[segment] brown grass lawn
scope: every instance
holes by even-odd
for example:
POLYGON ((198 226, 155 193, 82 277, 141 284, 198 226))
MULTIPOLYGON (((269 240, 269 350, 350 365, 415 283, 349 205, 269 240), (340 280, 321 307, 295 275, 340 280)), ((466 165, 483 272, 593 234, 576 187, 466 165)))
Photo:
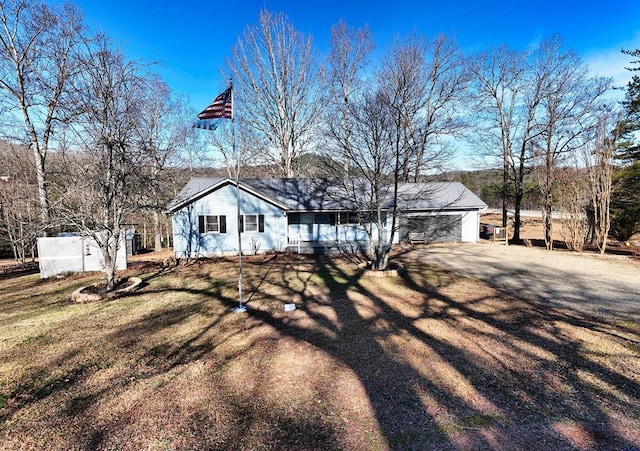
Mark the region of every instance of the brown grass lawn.
POLYGON ((37 274, 0 280, 0 449, 361 449, 640 449, 640 325, 615 318, 601 322, 574 312, 541 306, 468 279, 456 277, 416 261, 415 254, 406 249, 395 257, 407 267, 401 278, 370 278, 357 272, 357 262, 345 258, 284 255, 245 258, 245 291, 249 313, 231 313, 237 301, 237 263, 234 259, 194 263, 167 271, 139 263, 123 275, 141 274, 146 285, 137 292, 114 300, 77 305, 68 301, 72 290, 99 279, 96 275, 41 281, 37 274), (284 312, 284 303, 296 303, 296 311, 284 312))

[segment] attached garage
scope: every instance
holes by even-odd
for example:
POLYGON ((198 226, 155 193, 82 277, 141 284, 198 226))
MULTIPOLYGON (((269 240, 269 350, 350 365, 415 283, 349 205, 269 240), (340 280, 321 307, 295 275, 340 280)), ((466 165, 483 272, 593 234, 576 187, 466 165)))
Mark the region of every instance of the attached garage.
POLYGON ((424 233, 427 242, 458 242, 462 241, 462 214, 415 214, 407 217, 404 222, 404 226, 400 228, 400 237, 401 241, 407 241, 409 233, 414 232, 424 233))
POLYGON ((409 233, 424 233, 425 242, 479 242, 480 213, 487 205, 462 185, 458 183, 432 183, 430 184, 413 184, 401 185, 402 215, 399 219, 399 241, 404 242, 408 241, 409 233))

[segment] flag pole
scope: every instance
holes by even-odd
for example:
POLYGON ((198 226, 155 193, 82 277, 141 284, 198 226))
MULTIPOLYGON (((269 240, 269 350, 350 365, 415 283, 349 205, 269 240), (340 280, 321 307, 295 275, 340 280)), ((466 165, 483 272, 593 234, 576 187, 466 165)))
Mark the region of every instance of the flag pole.
POLYGON ((231 102, 232 112, 231 116, 232 126, 232 151, 236 158, 236 168, 235 172, 236 178, 236 197, 238 240, 238 251, 239 273, 238 282, 239 304, 233 311, 237 313, 247 312, 247 308, 243 303, 243 278, 242 255, 242 249, 241 224, 244 224, 241 220, 240 195, 239 181, 240 167, 240 155, 236 148, 235 125, 235 103, 233 100, 233 83, 230 79, 231 93, 231 102))
POLYGON ((229 84, 229 88, 215 98, 213 102, 198 115, 199 120, 192 125, 193 128, 199 128, 209 130, 216 130, 217 124, 211 122, 212 119, 231 119, 232 125, 232 151, 236 158, 235 182, 236 187, 237 227, 238 233, 238 247, 239 269, 238 287, 239 299, 239 305, 232 310, 235 312, 246 312, 247 308, 243 304, 243 295, 242 288, 243 284, 242 255, 241 222, 240 191, 239 183, 240 165, 240 153, 236 149, 235 124, 235 120, 233 94, 233 81, 230 77, 229 84))

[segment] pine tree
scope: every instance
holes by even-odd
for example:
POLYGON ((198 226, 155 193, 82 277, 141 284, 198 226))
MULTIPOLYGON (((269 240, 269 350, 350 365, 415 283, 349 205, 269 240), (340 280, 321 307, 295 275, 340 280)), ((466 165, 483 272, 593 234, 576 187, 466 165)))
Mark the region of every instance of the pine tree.
MULTIPOLYGON (((623 160, 630 160, 635 161, 640 160, 640 145, 635 136, 635 132, 640 131, 640 75, 633 75, 632 79, 627 85, 625 98, 622 104, 625 116, 619 124, 619 135, 623 138, 620 145, 619 158, 623 160)), ((634 50, 622 50, 622 52, 635 58, 640 58, 640 49, 634 50)), ((635 67, 633 66, 626 68, 631 71, 640 71, 640 66, 635 67)), ((640 59, 631 61, 632 66, 640 64, 640 59)))
MULTIPOLYGON (((634 75, 626 88, 625 98, 622 104, 624 117, 618 124, 616 131, 621 138, 618 148, 618 158, 624 163, 617 172, 615 179, 616 187, 611 203, 612 218, 611 223, 611 232, 619 241, 628 241, 635 233, 640 232, 640 144, 636 136, 640 130, 640 75, 634 75)), ((622 50, 623 53, 635 58, 631 63, 632 67, 626 67, 631 71, 640 71, 640 49, 634 50, 622 50)))

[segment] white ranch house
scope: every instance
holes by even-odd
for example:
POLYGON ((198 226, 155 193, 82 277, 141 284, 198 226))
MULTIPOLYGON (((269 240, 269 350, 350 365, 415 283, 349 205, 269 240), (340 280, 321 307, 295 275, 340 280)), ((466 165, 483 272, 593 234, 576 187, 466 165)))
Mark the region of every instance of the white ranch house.
MULTIPOLYGON (((242 251, 247 253, 287 250, 293 247, 303 252, 322 252, 333 251, 364 252, 370 245, 365 228, 372 225, 361 219, 363 215, 338 192, 337 184, 327 180, 295 178, 239 179, 240 217, 238 218, 236 181, 228 178, 192 178, 166 209, 173 217, 174 250, 176 258, 217 256, 238 253, 238 226, 241 232, 242 251)), ((459 182, 444 182, 440 183, 404 183, 398 186, 401 200, 394 243, 406 241, 410 232, 423 232, 427 242, 478 242, 480 212, 488 206, 459 182)), ((382 236, 386 241, 391 230, 392 217, 388 213, 382 236)), ((387 201, 386 212, 391 212, 387 201)))

